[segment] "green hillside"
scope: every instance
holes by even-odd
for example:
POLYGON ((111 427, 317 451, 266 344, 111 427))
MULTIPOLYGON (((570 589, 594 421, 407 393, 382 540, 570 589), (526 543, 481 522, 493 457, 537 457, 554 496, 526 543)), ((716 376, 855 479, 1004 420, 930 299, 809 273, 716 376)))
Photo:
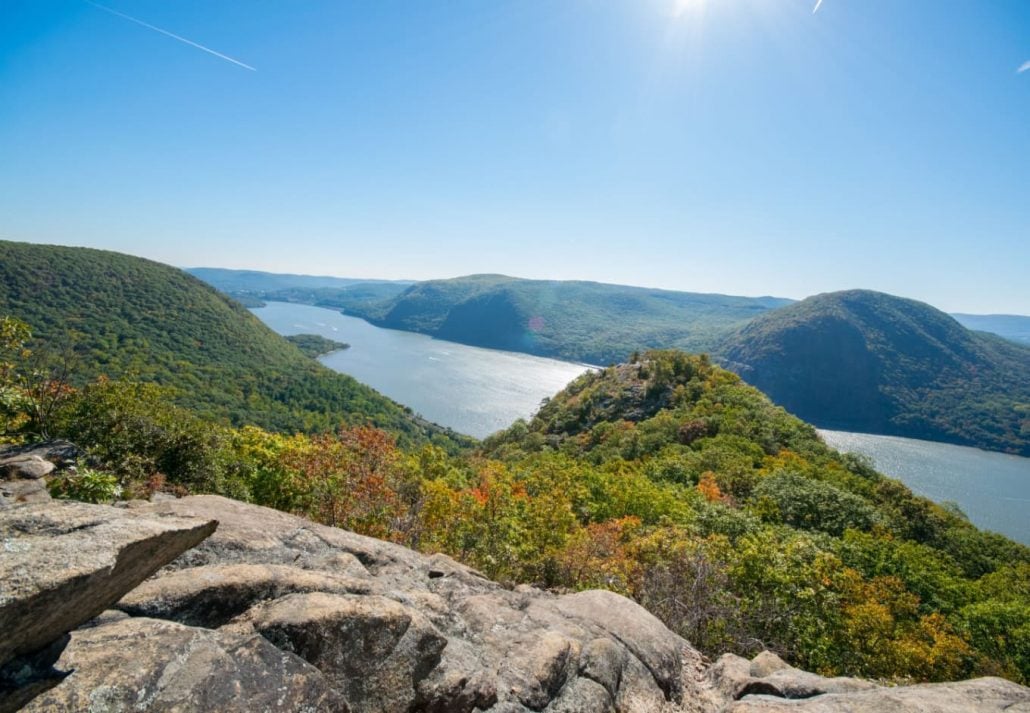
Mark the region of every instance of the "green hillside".
POLYGON ((700 352, 712 348, 721 337, 765 311, 790 302, 779 298, 754 298, 669 291, 589 282, 528 280, 496 275, 478 275, 417 283, 393 299, 376 304, 350 304, 348 311, 381 326, 425 333, 443 339, 479 346, 512 350, 602 365, 623 360, 636 350, 659 346, 700 352))
MULTIPOLYGON (((472 493, 496 521, 484 524, 502 543, 490 541, 495 553, 517 552, 525 531, 493 514, 506 512, 498 491, 537 514, 524 529, 541 520, 539 540, 554 548, 550 559, 535 551, 522 555, 528 576, 575 588, 607 586, 630 594, 712 658, 727 650, 749 656, 766 647, 811 670, 877 677, 962 678, 983 671, 1029 681, 1030 549, 997 535, 978 530, 954 507, 939 507, 872 469, 861 457, 840 454, 823 444, 813 427, 772 404, 763 394, 705 358, 666 351, 643 353, 637 360, 583 375, 546 403, 536 416, 484 441, 483 456, 504 462, 510 477, 507 485, 496 471, 480 479, 472 493), (575 512, 586 532, 564 525, 570 533, 562 545, 560 512, 575 512)), ((494 574, 499 569, 490 552, 473 551, 465 557, 494 574)), ((453 517, 447 519, 459 554, 463 525, 453 517)))
POLYGON ((240 305, 178 269, 131 256, 89 249, 0 242, 0 315, 10 315, 30 324, 37 342, 51 353, 73 350, 74 378, 80 382, 103 375, 115 378, 127 376, 174 387, 177 403, 200 413, 236 424, 249 423, 278 430, 323 430, 342 422, 369 422, 402 435, 403 439, 421 441, 441 432, 437 427, 415 420, 408 410, 351 378, 322 367, 264 325, 240 305))
POLYGON ((820 426, 936 440, 1030 455, 1030 349, 993 335, 969 331, 951 317, 923 303, 874 292, 857 290, 819 295, 762 316, 740 330, 721 347, 728 365, 791 412, 820 426))

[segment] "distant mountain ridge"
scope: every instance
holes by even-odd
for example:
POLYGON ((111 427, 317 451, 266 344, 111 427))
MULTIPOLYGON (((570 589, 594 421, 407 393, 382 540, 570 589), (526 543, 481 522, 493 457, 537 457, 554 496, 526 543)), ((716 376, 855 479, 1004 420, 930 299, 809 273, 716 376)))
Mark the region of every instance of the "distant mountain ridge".
POLYGON ((952 313, 951 316, 968 329, 992 333, 1010 340, 1025 344, 1030 344, 1030 316, 999 314, 982 315, 978 314, 952 313))
POLYGON ((285 431, 334 429, 342 422, 373 423, 418 443, 443 434, 444 430, 415 418, 408 410, 348 376, 327 369, 305 355, 238 304, 192 276, 176 268, 140 258, 107 251, 0 241, 0 315, 11 315, 29 324, 39 343, 69 346, 78 354, 74 372, 80 381, 105 376, 155 382, 175 388, 177 402, 197 412, 236 424, 252 424, 285 431))
POLYGON ((204 281, 250 308, 262 307, 266 301, 294 302, 338 310, 346 310, 391 299, 409 287, 413 282, 270 273, 255 271, 214 268, 186 268, 187 272, 204 281))
POLYGON ((952 317, 924 303, 870 291, 855 290, 818 295, 759 317, 720 346, 726 364, 793 413, 822 427, 923 438, 1030 455, 1030 349, 993 335, 967 330, 952 317))
POLYGON ((475 275, 416 283, 389 301, 351 306, 350 312, 380 326, 426 333, 439 338, 479 346, 512 350, 599 365, 625 360, 633 351, 659 346, 698 352, 713 348, 723 336, 762 313, 791 301, 773 297, 748 297, 682 292, 580 281, 551 281, 522 279, 500 275, 475 275))
POLYGON ((251 292, 255 293, 294 288, 301 289, 346 288, 359 284, 393 284, 403 287, 411 285, 414 281, 335 277, 263 272, 264 271, 203 267, 182 268, 184 271, 224 292, 251 292))
POLYGON ((820 426, 936 440, 1028 455, 1030 425, 1030 349, 1017 342, 1023 325, 1030 325, 1030 318, 1015 316, 962 315, 953 317, 920 302, 862 290, 820 295, 798 302, 780 298, 754 298, 677 292, 585 282, 527 280, 498 275, 473 275, 459 278, 421 282, 405 287, 391 286, 394 295, 378 300, 363 285, 279 294, 286 299, 340 309, 383 327, 420 332, 452 341, 598 364, 612 363, 649 348, 673 348, 709 353, 766 392, 778 403, 820 426))
MULTIPOLYGON (((419 281, 331 277, 220 268, 195 267, 184 270, 251 307, 260 306, 262 300, 296 302, 329 308, 350 310, 356 308, 362 312, 375 313, 373 303, 395 298, 419 281)), ((950 313, 952 317, 968 329, 989 332, 1013 341, 1030 344, 1030 316, 1003 314, 984 314, 950 313)), ((797 301, 787 298, 759 297, 754 299, 778 306, 797 301)), ((634 289, 649 289, 618 285, 607 285, 611 287, 634 289)), ((452 278, 458 280, 474 280, 477 276, 452 278)), ((498 275, 485 277, 505 277, 498 275)))

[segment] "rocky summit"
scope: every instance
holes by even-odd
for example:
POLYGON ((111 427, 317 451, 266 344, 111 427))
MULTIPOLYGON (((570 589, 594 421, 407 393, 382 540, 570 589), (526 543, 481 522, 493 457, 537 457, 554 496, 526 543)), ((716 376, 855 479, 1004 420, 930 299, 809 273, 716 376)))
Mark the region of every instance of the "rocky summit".
POLYGON ((443 555, 426 556, 402 547, 212 495, 151 503, 129 502, 118 508, 51 501, 10 503, 0 511, 0 709, 34 711, 351 711, 358 712, 687 711, 694 713, 780 711, 1030 711, 1030 689, 996 678, 889 688, 853 678, 825 678, 793 668, 768 651, 750 661, 728 654, 712 664, 635 602, 602 590, 559 595, 524 586, 508 589, 443 555))

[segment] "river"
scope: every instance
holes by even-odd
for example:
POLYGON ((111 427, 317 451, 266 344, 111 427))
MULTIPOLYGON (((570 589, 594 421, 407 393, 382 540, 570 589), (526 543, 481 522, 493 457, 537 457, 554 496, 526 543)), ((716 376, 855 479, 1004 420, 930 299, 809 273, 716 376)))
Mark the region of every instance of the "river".
POLYGON ((834 431, 819 430, 825 441, 836 450, 860 453, 871 458, 877 470, 900 480, 917 493, 938 502, 950 501, 957 503, 970 520, 980 528, 995 531, 1030 546, 1030 458, 1016 456, 948 444, 898 437, 834 431))
MULTIPOLYGON (((532 416, 543 398, 552 396, 590 367, 517 353, 466 346, 410 332, 383 329, 332 310, 297 304, 273 302, 252 312, 281 335, 310 333, 351 344, 351 348, 322 357, 320 361, 330 368, 352 376, 437 423, 480 438, 511 425, 517 419, 532 416)), ((1030 459, 946 444, 904 438, 822 430, 821 434, 832 448, 869 455, 878 470, 903 481, 916 492, 936 501, 955 501, 974 524, 1030 545, 1030 459)))
POLYGON ((517 353, 474 347, 435 339, 426 335, 376 327, 361 319, 344 315, 336 311, 292 303, 270 302, 265 307, 252 310, 265 324, 282 335, 317 334, 352 346, 348 349, 330 354, 319 359, 325 366, 350 375, 420 414, 427 419, 466 434, 481 438, 509 426, 519 418, 528 418, 538 409, 542 399, 552 396, 590 367, 583 365, 517 353))

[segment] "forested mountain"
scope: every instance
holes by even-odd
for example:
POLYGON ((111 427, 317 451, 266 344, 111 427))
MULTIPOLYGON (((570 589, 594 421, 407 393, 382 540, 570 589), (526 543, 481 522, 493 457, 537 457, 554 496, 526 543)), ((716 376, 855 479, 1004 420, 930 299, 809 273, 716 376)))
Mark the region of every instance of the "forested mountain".
POLYGON ((104 374, 112 378, 129 377, 173 387, 176 402, 208 416, 238 424, 250 423, 281 430, 323 430, 343 422, 375 424, 401 434, 403 439, 425 440, 442 430, 416 420, 410 411, 352 379, 323 367, 268 328, 241 306, 199 280, 175 268, 139 258, 100 250, 0 242, 0 316, 11 316, 28 323, 42 349, 36 349, 37 356, 63 361, 66 352, 72 353, 71 376, 77 384, 104 374))
POLYGON ((992 333, 1010 340, 1030 345, 1030 316, 993 314, 987 315, 953 313, 951 316, 968 329, 992 333))
POLYGON ((360 278, 345 278, 329 276, 318 276, 218 268, 194 267, 183 270, 223 292, 242 292, 259 293, 290 289, 346 288, 361 284, 395 284, 402 289, 411 285, 411 281, 372 280, 360 278))
POLYGON ((969 331, 949 316, 925 304, 880 293, 858 290, 818 295, 759 317, 730 338, 720 349, 728 365, 778 403, 803 418, 823 427, 923 438, 1030 455, 1030 349, 987 333, 969 331))
POLYGON ((497 275, 477 275, 416 283, 395 298, 379 304, 352 305, 348 311, 381 326, 425 333, 439 338, 479 346, 512 350, 602 365, 626 359, 632 351, 660 346, 695 351, 709 350, 728 332, 770 309, 786 304, 790 300, 768 297, 755 298, 669 291, 589 282, 528 280, 497 275))
POLYGON ((854 291, 815 296, 799 303, 779 298, 752 298, 667 291, 585 282, 527 280, 496 275, 477 275, 412 284, 374 283, 268 292, 260 296, 340 309, 384 327, 414 331, 457 342, 599 364, 622 361, 633 352, 650 348, 672 348, 709 353, 770 395, 778 403, 819 426, 937 440, 1023 454, 1030 454, 1030 348, 1016 343, 1024 318, 959 316, 983 330, 1005 333, 1008 339, 964 328, 956 319, 922 303, 868 291, 854 291))
POLYGON ((396 297, 411 285, 411 281, 369 280, 365 279, 271 273, 256 271, 201 267, 185 269, 191 274, 250 307, 259 307, 266 301, 296 302, 334 309, 345 309, 370 303, 377 303, 396 297))
MULTIPOLYGON (((997 535, 979 531, 955 510, 937 506, 873 470, 863 459, 828 449, 811 426, 771 403, 764 395, 706 359, 675 352, 647 352, 630 362, 583 375, 554 397, 534 417, 484 441, 483 455, 504 462, 508 470, 483 476, 472 493, 495 521, 476 524, 494 534, 490 545, 469 553, 472 562, 495 573, 499 553, 520 551, 517 539, 519 506, 532 513, 542 542, 554 543, 555 556, 523 559, 529 578, 553 576, 564 587, 606 586, 629 593, 710 656, 726 649, 747 654, 765 645, 819 671, 873 676, 960 677, 981 666, 1025 681, 1030 675, 1027 578, 1030 550, 997 535), (572 511, 585 526, 582 531, 563 523, 559 514, 572 511), (506 511, 504 493, 517 505, 506 511)), ((453 516, 447 542, 460 549, 465 525, 453 516)))

